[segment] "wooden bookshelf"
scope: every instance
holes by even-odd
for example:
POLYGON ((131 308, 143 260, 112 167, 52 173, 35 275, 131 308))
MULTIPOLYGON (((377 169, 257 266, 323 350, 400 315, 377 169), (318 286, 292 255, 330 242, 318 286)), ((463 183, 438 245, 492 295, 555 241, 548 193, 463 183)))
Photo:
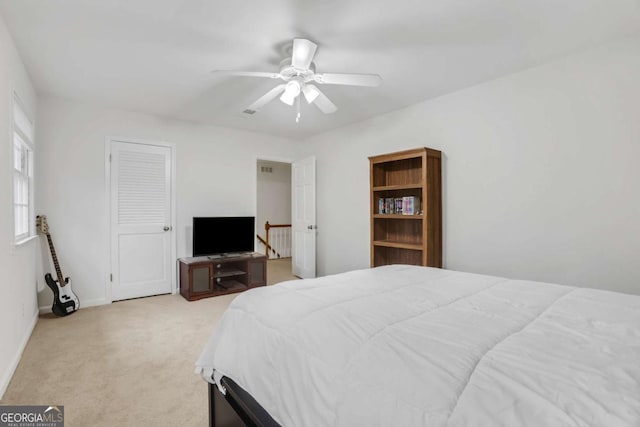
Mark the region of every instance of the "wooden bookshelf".
POLYGON ((442 216, 441 183, 441 152, 427 147, 370 157, 370 183, 371 267, 392 264, 406 264, 442 267, 442 216), (379 199, 393 199, 412 196, 420 199, 420 206, 416 207, 418 211, 410 215, 399 213, 379 213, 379 199))

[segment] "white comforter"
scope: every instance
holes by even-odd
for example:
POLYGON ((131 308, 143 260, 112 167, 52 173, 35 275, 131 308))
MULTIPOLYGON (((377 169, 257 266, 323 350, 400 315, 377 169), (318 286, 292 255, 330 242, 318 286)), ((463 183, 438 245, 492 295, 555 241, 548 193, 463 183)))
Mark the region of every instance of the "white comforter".
POLYGON ((283 426, 386 426, 640 426, 640 297, 536 282, 520 281, 430 268, 396 265, 301 281, 294 281, 248 291, 237 297, 226 312, 196 365, 200 372, 230 377, 246 390, 283 426))

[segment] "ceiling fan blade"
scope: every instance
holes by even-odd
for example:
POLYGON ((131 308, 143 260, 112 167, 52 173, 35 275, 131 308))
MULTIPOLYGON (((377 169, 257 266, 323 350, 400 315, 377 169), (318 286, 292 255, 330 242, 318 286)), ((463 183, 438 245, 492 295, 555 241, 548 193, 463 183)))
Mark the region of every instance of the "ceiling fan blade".
POLYGON ((282 77, 279 73, 263 72, 242 71, 228 70, 214 70, 210 73, 217 74, 223 74, 235 76, 252 77, 259 77, 277 79, 282 77))
POLYGON ((329 98, 316 87, 308 84, 309 85, 305 85, 313 90, 317 91, 317 95, 313 101, 313 102, 323 113, 328 114, 333 113, 337 110, 337 106, 330 101, 329 98))
POLYGON ((285 84, 280 84, 272 89, 248 107, 244 112, 248 114, 253 114, 258 111, 264 106, 276 98, 280 93, 284 91, 285 87, 285 84))
POLYGON ((382 79, 378 74, 352 74, 330 73, 323 73, 321 74, 315 74, 314 78, 317 83, 324 84, 346 85, 359 86, 375 87, 381 85, 382 79))
POLYGON ((292 65, 294 68, 305 69, 309 68, 314 57, 318 46, 314 43, 306 39, 293 39, 292 61, 292 65))

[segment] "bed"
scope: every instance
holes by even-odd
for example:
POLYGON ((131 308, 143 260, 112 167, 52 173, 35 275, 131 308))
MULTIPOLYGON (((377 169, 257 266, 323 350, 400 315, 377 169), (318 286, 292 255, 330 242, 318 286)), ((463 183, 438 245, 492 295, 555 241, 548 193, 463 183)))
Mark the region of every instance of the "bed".
POLYGON ((288 426, 640 426, 640 296, 406 265, 393 265, 307 280, 286 282, 240 294, 227 309, 196 365, 196 371, 210 382, 211 425, 230 407, 246 425, 288 426))

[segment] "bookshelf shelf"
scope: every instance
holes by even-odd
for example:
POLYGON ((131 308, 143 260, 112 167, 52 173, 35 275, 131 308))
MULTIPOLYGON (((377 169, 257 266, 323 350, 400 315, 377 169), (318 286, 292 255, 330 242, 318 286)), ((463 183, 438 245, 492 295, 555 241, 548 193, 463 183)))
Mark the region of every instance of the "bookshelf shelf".
POLYGON ((406 243, 388 240, 384 240, 382 241, 374 241, 373 244, 374 246, 394 248, 412 250, 417 251, 421 251, 423 248, 422 244, 418 244, 406 243))
POLYGON ((423 184, 407 184, 405 185, 391 185, 374 187, 372 190, 375 192, 392 191, 400 190, 415 189, 421 189, 423 188, 423 184))
POLYGON ((423 215, 412 215, 392 214, 375 214, 373 215, 374 219, 391 219, 412 220, 421 220, 423 219, 423 215))
POLYGON ((392 264, 406 264, 442 267, 442 227, 441 176, 441 151, 426 148, 416 149, 370 157, 370 192, 371 240, 371 267, 392 264))

